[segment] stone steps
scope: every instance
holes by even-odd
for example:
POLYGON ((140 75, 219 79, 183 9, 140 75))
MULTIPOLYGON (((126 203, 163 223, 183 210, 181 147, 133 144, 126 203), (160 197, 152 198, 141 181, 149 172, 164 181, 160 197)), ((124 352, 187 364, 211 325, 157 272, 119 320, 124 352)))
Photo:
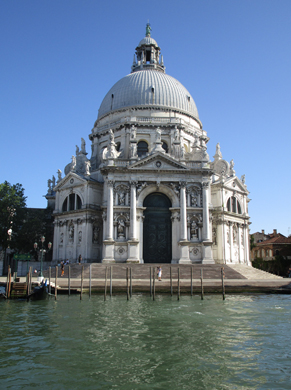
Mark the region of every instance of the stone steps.
MULTIPOLYGON (((162 279, 170 279, 170 273, 172 270, 172 278, 177 279, 178 273, 178 267, 180 271, 180 279, 191 279, 191 268, 192 270, 192 275, 193 279, 200 279, 201 271, 202 270, 204 279, 221 279, 221 268, 224 268, 225 279, 246 279, 247 277, 243 275, 237 270, 227 265, 222 266, 218 264, 212 265, 208 265, 196 264, 192 265, 174 264, 162 264, 162 279)), ((132 279, 148 280, 150 276, 150 267, 152 270, 152 275, 157 273, 157 268, 159 264, 113 264, 111 265, 103 263, 92 263, 91 268, 91 279, 105 279, 105 271, 107 266, 107 276, 109 280, 110 268, 112 269, 112 275, 113 279, 126 279, 127 268, 132 270, 132 279)), ((84 267, 84 279, 89 279, 89 263, 83 264, 74 264, 70 265, 71 271, 71 279, 80 279, 82 267, 84 267)), ((58 277, 63 278, 68 278, 69 267, 65 266, 64 276, 62 277, 60 267, 58 267, 58 277)), ((52 267, 51 272, 51 277, 55 279, 55 267, 52 267)), ((44 277, 48 278, 49 274, 47 269, 44 273, 44 277)))

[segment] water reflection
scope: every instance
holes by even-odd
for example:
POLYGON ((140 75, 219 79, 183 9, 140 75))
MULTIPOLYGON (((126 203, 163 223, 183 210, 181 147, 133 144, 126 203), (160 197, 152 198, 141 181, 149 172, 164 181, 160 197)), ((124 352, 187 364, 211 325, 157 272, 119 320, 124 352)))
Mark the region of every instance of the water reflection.
POLYGON ((290 297, 265 295, 250 296, 230 296, 224 301, 219 296, 208 296, 202 302, 198 296, 183 296, 179 302, 176 297, 158 295, 154 303, 148 296, 136 295, 128 302, 124 296, 117 296, 104 302, 103 296, 84 297, 81 302, 78 297, 59 296, 58 301, 50 300, 43 302, 0 302, 1 324, 0 378, 5 388, 33 388, 41 383, 42 389, 168 389, 289 389, 290 377, 290 354, 286 338, 291 320, 290 297))

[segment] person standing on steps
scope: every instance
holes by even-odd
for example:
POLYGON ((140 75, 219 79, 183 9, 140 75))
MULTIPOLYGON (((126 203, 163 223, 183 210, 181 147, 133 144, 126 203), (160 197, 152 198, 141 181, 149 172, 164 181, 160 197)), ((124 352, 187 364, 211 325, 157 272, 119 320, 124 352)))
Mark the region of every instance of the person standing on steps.
POLYGON ((64 276, 64 261, 61 261, 61 277, 64 276))
POLYGON ((158 268, 157 266, 158 272, 157 273, 158 277, 158 281, 159 281, 163 280, 161 279, 162 275, 162 269, 160 265, 158 268))
POLYGON ((81 253, 78 258, 79 265, 80 263, 81 265, 82 259, 81 253))

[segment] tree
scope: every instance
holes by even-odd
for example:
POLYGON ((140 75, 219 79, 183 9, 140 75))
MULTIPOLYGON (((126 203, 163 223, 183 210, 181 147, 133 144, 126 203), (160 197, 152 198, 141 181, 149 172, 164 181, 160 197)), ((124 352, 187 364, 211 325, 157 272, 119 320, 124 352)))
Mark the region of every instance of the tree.
POLYGON ((17 238, 22 226, 26 210, 26 198, 24 195, 24 189, 21 184, 18 183, 14 185, 12 185, 6 181, 0 185, 0 245, 2 248, 4 250, 9 247, 13 249, 17 247, 17 238))

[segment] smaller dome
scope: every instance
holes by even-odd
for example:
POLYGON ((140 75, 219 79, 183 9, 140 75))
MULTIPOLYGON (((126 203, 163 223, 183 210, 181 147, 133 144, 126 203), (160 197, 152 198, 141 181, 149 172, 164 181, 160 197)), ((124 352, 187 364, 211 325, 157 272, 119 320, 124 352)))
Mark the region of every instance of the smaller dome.
POLYGON ((138 47, 139 47, 143 45, 155 45, 153 46, 158 47, 158 45, 156 41, 154 39, 150 37, 144 37, 139 43, 138 47))

